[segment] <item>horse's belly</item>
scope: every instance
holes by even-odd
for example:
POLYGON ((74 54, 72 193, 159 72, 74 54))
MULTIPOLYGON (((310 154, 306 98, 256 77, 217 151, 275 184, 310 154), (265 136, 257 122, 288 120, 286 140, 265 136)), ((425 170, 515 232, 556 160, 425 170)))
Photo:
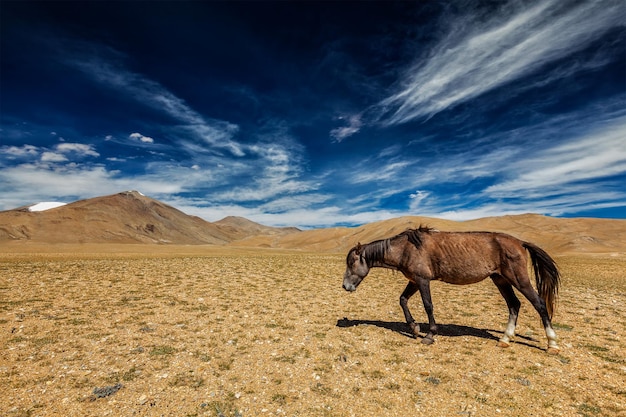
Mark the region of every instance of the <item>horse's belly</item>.
POLYGON ((459 285, 465 285, 477 283, 483 280, 490 275, 483 275, 481 276, 460 277, 452 276, 454 277, 448 276, 443 276, 436 279, 440 280, 440 281, 452 284, 459 285))
POLYGON ((456 267, 446 268, 442 268, 437 275, 435 279, 451 284, 462 285, 474 284, 483 280, 491 276, 495 271, 493 266, 481 265, 467 265, 466 267, 460 268, 456 267))

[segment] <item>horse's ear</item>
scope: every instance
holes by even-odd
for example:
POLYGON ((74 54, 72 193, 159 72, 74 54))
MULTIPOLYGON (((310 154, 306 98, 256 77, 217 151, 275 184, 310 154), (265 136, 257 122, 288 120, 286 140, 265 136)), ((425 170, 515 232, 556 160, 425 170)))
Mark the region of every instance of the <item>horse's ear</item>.
POLYGON ((357 255, 360 255, 362 250, 362 246, 360 242, 358 242, 355 248, 355 251, 357 255))

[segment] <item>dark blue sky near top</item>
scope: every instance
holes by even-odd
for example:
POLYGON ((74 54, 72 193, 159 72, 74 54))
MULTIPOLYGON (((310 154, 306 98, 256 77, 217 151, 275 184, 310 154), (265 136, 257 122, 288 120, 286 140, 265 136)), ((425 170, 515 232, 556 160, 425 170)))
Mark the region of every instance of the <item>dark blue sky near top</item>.
POLYGON ((626 5, 621 1, 545 1, 357 2, 0 2, 0 211, 41 201, 70 201, 133 189, 213 222, 228 215, 241 215, 264 224, 309 227, 353 225, 405 215, 423 215, 457 220, 532 212, 555 216, 626 218, 626 5))

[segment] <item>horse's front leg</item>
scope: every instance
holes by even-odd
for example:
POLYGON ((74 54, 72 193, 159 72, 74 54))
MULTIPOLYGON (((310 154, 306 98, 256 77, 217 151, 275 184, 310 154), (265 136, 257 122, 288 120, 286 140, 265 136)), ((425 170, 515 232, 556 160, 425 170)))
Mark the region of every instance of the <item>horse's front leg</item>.
POLYGON ((429 323, 429 330, 426 336, 422 339, 421 343, 426 344, 430 344, 434 343, 434 335, 437 334, 437 326, 434 318, 433 307, 430 290, 430 280, 423 278, 418 278, 418 286, 421 296, 424 307, 428 317, 429 323))
POLYGON ((400 297, 400 305, 403 311, 406 321, 414 335, 417 336, 419 331, 419 325, 416 323, 411 314, 408 307, 408 300, 417 292, 418 288, 417 284, 411 281, 410 281, 403 292, 400 297))

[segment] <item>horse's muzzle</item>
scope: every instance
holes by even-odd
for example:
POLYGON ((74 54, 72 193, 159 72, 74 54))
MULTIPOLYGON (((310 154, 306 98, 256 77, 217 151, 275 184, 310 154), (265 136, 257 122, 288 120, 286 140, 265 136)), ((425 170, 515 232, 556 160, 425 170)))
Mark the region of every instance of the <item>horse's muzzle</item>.
POLYGON ((343 286, 344 290, 351 292, 352 292, 356 290, 356 286, 353 284, 351 284, 343 283, 343 286))

